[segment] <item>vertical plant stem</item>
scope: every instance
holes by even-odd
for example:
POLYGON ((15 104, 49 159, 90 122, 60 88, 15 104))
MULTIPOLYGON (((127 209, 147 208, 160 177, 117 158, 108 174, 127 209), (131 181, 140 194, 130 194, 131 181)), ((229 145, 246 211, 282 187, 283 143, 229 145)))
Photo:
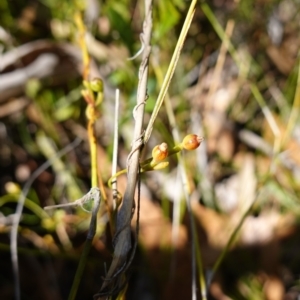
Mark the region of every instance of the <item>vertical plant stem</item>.
MULTIPOLYGON (((197 255, 197 260, 200 277, 200 285, 203 297, 201 298, 206 300, 206 293, 205 278, 203 268, 201 261, 201 256, 200 245, 196 242, 196 238, 197 234, 191 207, 190 202, 190 193, 191 195, 190 187, 188 182, 186 170, 184 166, 183 160, 180 151, 177 156, 181 179, 185 193, 184 193, 189 215, 190 219, 190 223, 192 238, 192 247, 191 251, 192 255, 192 291, 193 299, 197 298, 196 297, 196 253, 197 255)), ((180 136, 176 121, 176 119, 169 96, 167 92, 164 103, 165 105, 168 119, 172 128, 172 135, 176 145, 180 140, 180 136)), ((172 239, 174 246, 176 243, 179 230, 180 216, 180 199, 174 203, 174 211, 178 211, 177 215, 173 214, 172 233, 172 239)), ((155 74, 158 81, 159 85, 161 85, 163 79, 161 69, 157 60, 153 57, 153 65, 155 74)))
MULTIPOLYGON (((116 89, 115 100, 115 105, 114 126, 114 138, 113 147, 112 168, 112 177, 116 175, 117 171, 118 148, 118 140, 119 132, 118 134, 119 118, 119 101, 120 93, 119 89, 116 89)), ((117 187, 117 177, 116 177, 112 179, 111 184, 112 192, 113 196, 112 209, 111 213, 109 213, 110 223, 111 232, 112 236, 114 235, 115 231, 115 218, 117 214, 117 209, 119 204, 120 198, 117 187)))
MULTIPOLYGON (((196 273, 197 275, 196 253, 196 229, 195 225, 194 218, 191 206, 191 191, 186 172, 184 168, 182 157, 178 154, 178 160, 180 172, 181 176, 186 203, 189 216, 191 233, 191 255, 192 259, 191 263, 192 267, 192 300, 196 300, 197 298, 196 273)), ((200 274, 202 273, 201 271, 200 274)))
POLYGON ((86 241, 84 245, 83 252, 82 250, 80 261, 78 266, 76 272, 72 285, 71 290, 69 294, 68 300, 74 300, 76 296, 78 290, 82 275, 83 272, 85 267, 86 259, 90 251, 92 243, 87 240, 86 241), (83 260, 82 258, 84 257, 85 259, 83 260))
POLYGON ((86 90, 82 91, 82 93, 87 103, 87 108, 86 113, 88 120, 87 128, 89 141, 90 150, 91 172, 91 188, 97 190, 97 196, 93 199, 94 203, 89 230, 84 247, 75 276, 69 296, 68 300, 74 300, 76 296, 77 292, 91 247, 94 236, 95 236, 97 224, 97 214, 100 206, 101 194, 106 198, 100 172, 97 163, 97 145, 95 127, 95 123, 97 119, 97 106, 103 101, 103 91, 102 82, 99 78, 98 86, 102 86, 97 89, 97 104, 96 102, 93 89, 88 83, 90 68, 90 59, 85 39, 85 34, 86 30, 80 13, 78 12, 75 16, 75 21, 79 31, 79 42, 82 53, 83 67, 83 80, 87 83, 86 90), (99 174, 99 180, 101 191, 98 188, 98 172, 99 174))
MULTIPOLYGON (((206 278, 204 272, 204 270, 202 260, 201 247, 198 240, 197 235, 195 239, 196 256, 199 273, 199 284, 201 291, 201 296, 202 300, 207 300, 207 293, 206 278)), ((194 223, 194 227, 196 228, 196 226, 194 223)), ((194 222, 196 221, 193 218, 194 222)), ((196 233, 196 230, 195 231, 196 233)))
POLYGON ((180 56, 181 51, 187 34, 195 12, 195 7, 198 0, 193 0, 191 3, 184 23, 178 40, 170 63, 165 77, 162 85, 153 111, 146 130, 145 133, 144 140, 145 144, 150 138, 154 123, 165 97, 172 78, 178 61, 180 56))
POLYGON ((97 224, 97 215, 99 208, 101 200, 101 194, 99 189, 94 187, 95 193, 93 200, 94 203, 92 213, 90 225, 86 240, 83 251, 81 255, 79 264, 77 268, 74 280, 71 289, 68 299, 69 300, 74 300, 76 296, 80 282, 86 263, 91 247, 94 236, 95 236, 97 224))
POLYGON ((210 22, 216 32, 221 40, 225 42, 228 51, 234 60, 238 65, 240 65, 240 61, 236 52, 233 45, 232 44, 229 37, 228 37, 220 24, 214 15, 212 11, 207 3, 201 3, 201 8, 207 18, 210 22))
POLYGON ((89 76, 90 68, 89 70, 90 59, 87 47, 85 40, 85 36, 86 32, 85 26, 83 22, 81 13, 79 11, 75 14, 74 18, 76 25, 78 29, 79 39, 79 45, 82 53, 83 71, 82 75, 84 80, 88 80, 89 76))
MULTIPOLYGON (((137 104, 134 110, 135 125, 132 148, 127 160, 127 176, 128 180, 122 203, 118 212, 117 217, 114 257, 108 272, 101 288, 102 292, 109 284, 113 284, 112 278, 114 274, 118 274, 118 270, 126 263, 127 255, 131 248, 130 223, 134 201, 134 194, 136 187, 138 173, 140 150, 143 145, 142 134, 145 101, 147 97, 147 89, 148 71, 149 57, 151 49, 150 43, 152 30, 152 0, 145 0, 145 17, 143 25, 143 32, 141 35, 141 40, 143 44, 143 51, 142 60, 139 71, 139 80, 137 94, 137 104)), ((102 293, 95 295, 96 298, 100 296, 102 293)))
POLYGON ((144 109, 147 91, 148 69, 148 65, 151 48, 150 43, 152 27, 152 0, 145 0, 145 13, 144 32, 142 38, 142 42, 144 43, 145 47, 139 71, 139 81, 137 93, 137 104, 135 110, 135 124, 133 141, 132 145, 132 149, 128 157, 127 164, 127 175, 128 180, 126 189, 124 195, 123 202, 117 216, 117 231, 121 231, 117 241, 122 241, 122 243, 117 242, 115 252, 118 251, 120 255, 123 255, 130 250, 131 246, 130 237, 130 221, 133 204, 134 199, 133 199, 136 186, 139 163, 140 150, 143 144, 142 139, 142 130, 144 114, 144 109), (122 245, 122 249, 118 248, 122 245))
POLYGON ((88 132, 90 148, 90 152, 91 168, 91 187, 96 187, 98 186, 97 171, 97 147, 95 134, 94 129, 95 120, 94 119, 90 119, 88 122, 88 132))

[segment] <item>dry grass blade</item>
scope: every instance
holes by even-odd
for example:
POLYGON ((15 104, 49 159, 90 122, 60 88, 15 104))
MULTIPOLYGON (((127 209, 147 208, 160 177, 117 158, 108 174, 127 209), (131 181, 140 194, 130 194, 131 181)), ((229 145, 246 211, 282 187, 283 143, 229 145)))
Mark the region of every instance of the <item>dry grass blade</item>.
POLYGON ((115 248, 112 262, 101 289, 101 293, 94 296, 97 299, 101 299, 101 295, 109 285, 113 288, 114 280, 111 280, 114 276, 117 277, 119 269, 125 264, 126 264, 127 256, 131 248, 131 234, 130 222, 132 214, 132 210, 134 205, 134 194, 136 186, 138 172, 140 148, 142 147, 142 129, 144 114, 144 108, 147 90, 148 68, 149 57, 151 48, 150 43, 152 28, 152 0, 145 0, 145 17, 141 39, 144 46, 144 50, 139 71, 139 81, 137 93, 137 105, 135 111, 135 125, 132 149, 128 157, 128 181, 122 204, 118 213, 117 218, 115 241, 115 248))

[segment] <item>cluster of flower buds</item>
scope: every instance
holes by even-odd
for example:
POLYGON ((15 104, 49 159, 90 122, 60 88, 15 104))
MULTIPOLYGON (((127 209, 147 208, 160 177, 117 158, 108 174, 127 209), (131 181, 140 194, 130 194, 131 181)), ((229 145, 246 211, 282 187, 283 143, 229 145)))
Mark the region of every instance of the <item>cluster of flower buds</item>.
POLYGON ((97 109, 100 104, 102 103, 103 97, 103 83, 101 79, 97 78, 94 79, 90 81, 83 81, 83 84, 85 88, 81 92, 82 95, 86 101, 88 105, 86 109, 86 118, 90 120, 99 117, 99 113, 97 109))
POLYGON ((142 167, 143 171, 156 170, 164 168, 168 165, 168 162, 163 162, 168 156, 172 155, 181 151, 184 149, 187 150, 194 150, 199 147, 201 143, 204 139, 195 134, 188 134, 183 140, 181 143, 176 145, 169 151, 166 143, 163 143, 154 147, 152 151, 152 158, 148 159, 142 163, 142 167))
POLYGON ((89 82, 85 82, 85 85, 89 86, 92 91, 95 92, 103 92, 103 82, 102 80, 98 78, 95 78, 89 82))
MULTIPOLYGON (((164 160, 168 157, 181 151, 184 149, 187 150, 194 150, 198 148, 203 140, 203 138, 195 134, 188 134, 183 140, 182 142, 174 146, 172 149, 168 150, 168 145, 164 142, 159 145, 155 146, 152 151, 152 157, 147 159, 141 163, 141 172, 145 172, 155 170, 159 170, 164 168, 168 166, 169 162, 164 160)), ((120 171, 112 177, 110 178, 109 183, 110 187, 112 180, 122 174, 126 173, 127 169, 123 169, 125 170, 120 171)))

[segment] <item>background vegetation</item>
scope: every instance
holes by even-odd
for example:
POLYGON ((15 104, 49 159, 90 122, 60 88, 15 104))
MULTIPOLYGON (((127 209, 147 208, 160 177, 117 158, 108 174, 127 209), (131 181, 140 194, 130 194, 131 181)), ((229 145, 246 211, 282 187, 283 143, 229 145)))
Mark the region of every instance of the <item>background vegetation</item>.
MULTIPOLYGON (((199 2, 169 90, 169 97, 176 123, 170 120, 169 110, 163 105, 150 140, 143 152, 143 159, 150 156, 153 146, 165 142, 171 147, 175 144, 172 134, 176 125, 181 139, 190 132, 206 138, 197 151, 182 153, 188 181, 193 219, 197 234, 193 234, 180 177, 182 171, 176 158, 170 159, 168 168, 142 175, 139 243, 137 253, 127 275, 128 285, 122 297, 129 299, 192 299, 194 281, 198 299, 299 299, 299 254, 300 134, 299 119, 300 97, 299 62, 299 4, 297 0, 215 1, 199 2), (197 265, 192 256, 193 248, 196 252, 197 265)), ((96 126, 98 160, 110 207, 112 196, 107 184, 111 174, 113 143, 115 88, 120 89, 118 168, 125 169, 132 142, 140 57, 130 60, 141 48, 140 36, 144 17, 143 1, 81 0, 73 1, 43 0, 37 1, 5 0, 0 3, 0 253, 1 260, 0 281, 0 299, 14 299, 16 285, 11 260, 11 232, 22 189, 29 187, 18 229, 18 250, 21 299, 67 299, 89 227, 90 213, 72 208, 43 211, 43 206, 75 201, 90 190, 91 171, 86 116, 86 103, 81 96, 83 69, 80 29, 75 17, 82 14, 86 27, 86 42, 91 58, 90 76, 102 78, 104 85, 104 96, 96 126), (61 158, 51 159, 68 145, 72 147, 61 158), (38 169, 45 161, 49 168, 38 169)), ((152 42, 145 119, 146 128, 189 6, 187 0, 154 1, 152 42)), ((98 220, 97 231, 80 285, 76 299, 91 299, 99 290, 112 258, 113 249, 107 207, 102 200, 98 220)), ((126 175, 118 178, 118 190, 123 195, 126 185, 126 175)))

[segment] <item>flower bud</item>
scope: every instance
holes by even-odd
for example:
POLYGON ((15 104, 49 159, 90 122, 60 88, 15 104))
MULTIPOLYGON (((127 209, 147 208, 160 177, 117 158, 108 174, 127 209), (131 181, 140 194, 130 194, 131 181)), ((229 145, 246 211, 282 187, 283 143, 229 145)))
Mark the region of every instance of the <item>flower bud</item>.
POLYGON ((198 135, 194 134, 190 134, 186 136, 185 137, 182 142, 182 145, 184 149, 189 150, 193 150, 199 147, 199 146, 203 140, 203 137, 199 137, 198 135))
POLYGON ((90 81, 90 86, 92 90, 92 91, 97 92, 103 92, 103 81, 101 79, 97 78, 94 79, 90 81))
POLYGON ((168 155, 168 145, 166 143, 162 143, 162 144, 155 146, 152 151, 152 157, 155 162, 158 162, 164 160, 168 155))

